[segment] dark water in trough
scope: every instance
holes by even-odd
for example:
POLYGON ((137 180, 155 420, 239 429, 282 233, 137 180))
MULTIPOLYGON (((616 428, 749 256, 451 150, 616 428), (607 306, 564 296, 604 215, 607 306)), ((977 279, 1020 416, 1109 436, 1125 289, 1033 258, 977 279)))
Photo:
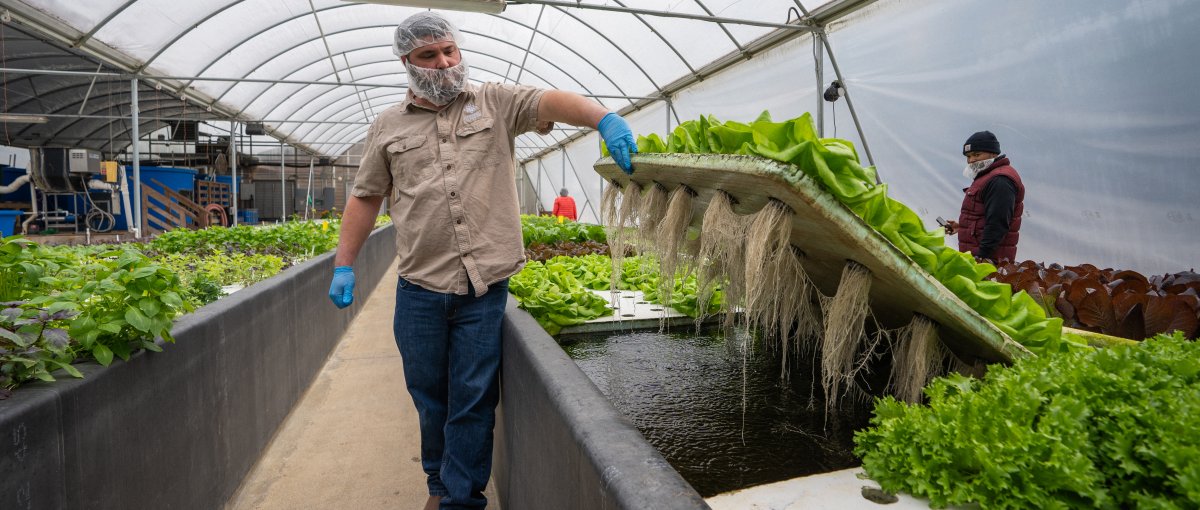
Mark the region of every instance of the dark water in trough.
POLYGON ((788 384, 781 383, 779 357, 756 351, 744 360, 740 347, 743 338, 724 340, 717 329, 696 335, 690 328, 686 333, 661 334, 656 332, 610 333, 575 338, 563 348, 609 399, 688 482, 704 497, 756 485, 853 467, 861 463, 851 452, 853 431, 866 427, 872 404, 844 402, 839 409, 826 413, 818 376, 814 380, 814 370, 820 370, 812 357, 795 362, 788 384))

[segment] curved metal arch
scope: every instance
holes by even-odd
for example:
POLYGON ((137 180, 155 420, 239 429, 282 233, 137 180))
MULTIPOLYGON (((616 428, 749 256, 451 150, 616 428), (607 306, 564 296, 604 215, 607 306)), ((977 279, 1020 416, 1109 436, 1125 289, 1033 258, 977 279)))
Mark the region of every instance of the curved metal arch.
MULTIPOLYGON (((295 136, 304 139, 311 138, 316 130, 323 127, 325 128, 321 135, 314 135, 318 138, 337 125, 329 125, 325 126, 317 125, 310 126, 308 131, 302 135, 296 133, 307 125, 301 124, 288 133, 288 138, 295 136)), ((338 102, 334 101, 324 106, 313 115, 329 108, 338 102)), ((350 93, 342 96, 338 101, 350 98, 350 93)), ((480 84, 484 82, 478 80, 472 80, 473 83, 480 84)), ((350 115, 356 115, 361 112, 355 112, 350 115)), ((342 120, 351 117, 347 116, 342 118, 342 120)))
MULTIPOLYGON (((199 76, 225 57, 229 53, 247 43, 251 40, 268 31, 283 25, 306 17, 311 14, 315 16, 318 13, 346 7, 354 7, 356 4, 351 3, 340 5, 334 5, 292 17, 269 26, 233 45, 218 57, 204 66, 195 76, 199 76)), ((230 4, 204 18, 169 42, 149 59, 143 68, 147 66, 167 49, 172 46, 181 39, 184 35, 210 19, 218 13, 227 9, 245 0, 238 0, 230 4)), ((502 16, 491 15, 508 22, 516 24, 543 36, 553 40, 564 47, 569 48, 571 47, 565 44, 551 36, 542 32, 535 28, 523 24, 515 20, 509 19, 502 16)), ((625 93, 620 86, 605 73, 597 67, 592 65, 593 68, 607 79, 625 96, 625 93)), ((287 74, 289 76, 302 69, 312 64, 311 62, 299 68, 298 68, 287 74)), ((281 54, 277 54, 259 64, 256 68, 261 66, 264 63, 276 58, 281 54)), ((390 24, 386 25, 377 25, 369 28, 391 27, 393 25, 390 24)), ((350 30, 345 30, 331 33, 324 35, 331 35, 346 32, 350 30)), ((583 60, 590 64, 592 63, 577 53, 573 52, 583 60)), ((181 90, 190 86, 195 81, 189 81, 181 90)), ((317 39, 314 38, 304 42, 304 45, 317 39)), ((228 93, 228 89, 220 95, 223 97, 228 93)), ((462 30, 465 33, 477 34, 478 33, 462 30)), ((299 46, 298 45, 288 49, 289 51, 299 46)), ((243 78, 250 75, 248 72, 243 78)), ((219 101, 219 96, 214 102, 219 101)), ((358 27, 362 29, 368 27, 358 27)), ((652 79, 650 83, 654 83, 652 79)), ((231 85, 230 89, 234 88, 231 85)))
MULTIPOLYGON (((332 136, 337 138, 331 138, 327 144, 333 144, 356 143, 358 142, 346 142, 347 139, 363 134, 369 127, 369 125, 349 125, 340 132, 333 135, 332 136)), ((393 95, 399 95, 397 94, 389 94, 388 96, 393 95)))
MULTIPOLYGON (((15 62, 30 60, 36 60, 38 63, 32 67, 59 69, 56 67, 51 67, 44 64, 47 60, 54 59, 69 59, 73 63, 77 63, 80 59, 79 55, 60 53, 62 52, 46 52, 44 53, 28 53, 18 56, 5 58, 4 63, 6 67, 13 67, 15 62)), ((0 82, 5 85, 11 81, 27 79, 23 76, 14 75, 14 79, 0 82)), ((86 68, 79 67, 78 71, 94 71, 94 69, 90 66, 86 68)))
MULTIPOLYGON (((637 14, 631 14, 641 22, 665 44, 671 49, 694 77, 700 78, 697 72, 675 47, 671 42, 664 37, 654 26, 644 19, 643 15, 637 14)), ((625 8, 624 2, 616 0, 617 4, 625 8)))
MULTIPOLYGON (((591 93, 591 89, 578 80, 570 73, 563 69, 553 62, 543 58, 539 54, 538 58, 556 69, 577 83, 582 88, 589 93, 591 93)), ((271 61, 299 47, 312 42, 318 38, 311 38, 293 46, 261 62, 259 66, 271 61)), ((492 40, 520 49, 520 47, 510 42, 483 33, 466 30, 462 30, 462 32, 492 40)), ((332 33, 331 34, 345 33, 355 30, 362 30, 389 27, 391 25, 374 25, 372 26, 363 26, 332 33)), ((509 60, 495 56, 485 52, 479 51, 469 50, 468 53, 476 53, 494 58, 501 61, 507 62, 518 67, 522 67, 509 60)), ((606 77, 623 95, 625 91, 604 73, 588 61, 590 65, 598 71, 601 75, 606 77)), ((322 60, 318 59, 309 62, 298 68, 284 77, 290 76, 322 60)), ((249 105, 256 101, 275 85, 266 88, 248 104, 238 113, 244 112, 249 105)), ((526 71, 548 83, 554 83, 542 77, 526 69, 526 71)), ((383 47, 385 45, 376 45, 374 46, 364 47, 354 50, 355 51, 366 49, 383 47)), ((321 85, 305 85, 296 91, 304 90, 304 88, 315 86, 323 86, 321 85)), ((274 112, 277 105, 269 111, 274 112)), ((580 55, 580 59, 586 60, 580 55)), ((219 97, 225 97, 224 93, 219 97)))
POLYGON ((72 44, 72 47, 78 48, 84 44, 103 28, 109 22, 129 7, 139 0, 128 0, 128 1, 116 9, 103 19, 89 31, 72 44))
MULTIPOLYGON (((618 91, 622 95, 627 95, 622 87, 606 73, 588 59, 557 38, 538 29, 515 20, 508 21, 530 30, 556 43, 573 54, 588 65, 612 84, 618 91)), ((564 73, 570 75, 549 60, 539 54, 534 53, 533 55, 564 73)), ((504 19, 508 19, 495 14, 491 15, 504 19)), ((478 32, 467 32, 477 36, 478 32)), ((516 44, 509 44, 516 47, 516 44)))
MULTIPOLYGON (((336 128, 337 124, 325 125, 319 125, 306 123, 301 120, 300 124, 288 132, 288 137, 296 137, 300 139, 312 139, 313 135, 318 140, 322 138, 329 130, 336 128), (319 134, 315 134, 316 131, 324 126, 324 130, 319 134), (307 128, 306 132, 302 134, 298 132, 307 128)), ((316 116, 337 104, 340 101, 350 98, 353 94, 346 94, 340 98, 323 106, 311 116, 316 116)), ((343 121, 356 115, 360 115, 362 111, 357 111, 336 120, 343 121)), ((387 94, 370 99, 375 99, 379 97, 388 97, 394 95, 399 95, 399 93, 394 94, 387 94)))
MULTIPOLYGON (((89 86, 88 81, 83 81, 48 91, 38 91, 37 95, 32 95, 27 99, 23 100, 19 103, 12 104, 8 105, 8 111, 12 112, 17 110, 21 107, 32 102, 37 101, 44 100, 46 96, 76 88, 81 88, 89 86)), ((99 83, 107 84, 120 82, 127 85, 126 80, 107 80, 99 83)), ((0 86, 7 87, 8 82, 3 82, 0 86)))
POLYGON ((327 141, 319 143, 320 146, 343 144, 348 137, 355 136, 351 134, 356 131, 360 134, 369 128, 369 125, 351 124, 342 127, 338 132, 331 134, 329 139, 327 141))
MULTIPOLYGON (((379 87, 355 88, 355 90, 347 93, 339 97, 334 99, 320 108, 314 114, 324 111, 328 107, 353 95, 356 95, 361 92, 377 89, 379 87)), ((321 98, 336 91, 336 88, 325 92, 315 97, 304 106, 308 106, 317 101, 321 98)), ((484 71, 496 76, 503 76, 498 73, 481 66, 472 65, 477 69, 484 71)), ((534 72, 530 71, 530 74, 548 84, 553 83, 534 72)), ((302 106, 282 118, 291 118, 291 116, 296 114, 302 106)), ((509 62, 485 53, 478 53, 495 58, 501 62, 509 62)), ((576 80, 589 94, 591 90, 581 83, 576 80)), ((363 78, 366 79, 375 78, 383 75, 374 75, 363 78)), ((360 67, 364 65, 370 65, 371 63, 366 64, 361 64, 354 67, 360 67)), ((288 137, 291 136, 295 133, 289 133, 288 137)), ((313 63, 320 62, 320 59, 313 62, 313 63)), ((376 63, 387 62, 385 61, 373 62, 376 63)), ((476 80, 481 82, 481 80, 476 80)))
MULTIPOLYGON (((539 55, 538 58, 571 79, 583 89, 589 93, 592 93, 591 89, 577 79, 570 73, 560 67, 552 61, 544 58, 539 55)), ((487 56, 512 65, 512 61, 497 56, 490 53, 473 50, 464 50, 468 53, 472 53, 487 56)), ((487 38, 515 47, 517 46, 507 41, 476 32, 466 31, 464 32, 487 38)), ((294 71, 285 76, 285 78, 317 63, 326 57, 322 57, 311 61, 298 68, 294 71)), ((239 113, 241 113, 268 91, 272 87, 267 87, 250 101, 239 113)), ((361 47, 351 51, 359 51, 387 47, 387 45, 377 45, 361 47)), ((609 78, 603 72, 596 68, 597 72, 609 79, 610 83, 614 85, 623 96, 624 94, 623 89, 609 78)), ((552 84, 553 82, 531 71, 527 68, 523 68, 532 75, 540 79, 548 84, 552 84)), ((375 61, 364 64, 360 64, 356 67, 378 63, 387 62, 385 61, 375 61)), ((217 98, 218 102, 225 94, 217 98)), ((311 39, 305 43, 314 41, 316 39, 311 39)), ((345 85, 354 86, 351 83, 345 85)), ((496 76, 501 76, 498 72, 496 76)), ((318 85, 308 85, 312 87, 318 85)), ((374 27, 365 27, 368 28, 376 28, 374 27)), ((580 56, 581 60, 584 57, 580 56)))
MULTIPOLYGON (((151 108, 143 110, 139 109, 140 113, 150 113, 164 111, 168 111, 174 109, 180 110, 180 113, 185 113, 186 107, 175 105, 168 105, 151 108)), ((123 130, 112 136, 113 141, 123 139, 125 134, 129 133, 130 129, 128 126, 128 119, 121 118, 121 124, 126 126, 123 130)), ((100 126, 84 135, 85 138, 90 138, 98 133, 109 125, 114 124, 116 119, 114 119, 107 123, 102 123, 100 126)), ((165 124, 165 121, 154 119, 147 119, 149 120, 138 124, 143 125, 152 122, 161 122, 165 124)), ((220 120, 218 119, 210 119, 213 120, 220 120)))
MULTIPOLYGON (((566 76, 574 81, 583 89, 588 93, 592 93, 591 89, 573 77, 574 76, 550 62, 546 61, 566 76)), ((267 87, 251 100, 238 114, 242 113, 266 93, 272 87, 267 87)), ((466 51, 466 53, 483 55, 502 62, 507 62, 511 64, 511 61, 498 57, 489 53, 476 51, 466 51)), ((552 84, 553 82, 538 74, 532 71, 527 72, 548 84, 552 84)), ((386 62, 388 61, 374 61, 366 63, 360 64, 347 69, 349 69, 386 62)), ((298 71, 320 62, 324 57, 312 61, 297 70, 298 71)), ((320 86, 325 85, 307 85, 297 89, 297 93, 309 87, 320 86)), ((383 45, 365 47, 360 49, 371 49, 383 47, 383 45)), ((275 112, 279 105, 275 105, 269 112, 270 114, 275 112)), ((359 77, 362 79, 367 79, 384 75, 373 75, 369 77, 359 77)), ((347 86, 358 88, 358 86, 351 84, 343 84, 347 86)), ((473 66, 486 71, 488 69, 478 66, 473 66)), ((335 88, 326 92, 326 94, 337 89, 335 88)), ((501 76, 499 73, 491 72, 496 75, 501 76)), ((329 74, 325 74, 322 78, 329 76, 329 74)), ((290 117, 295 111, 285 117, 290 117)), ((377 87, 371 87, 365 90, 372 89, 377 87)), ((500 41, 508 44, 512 44, 504 41, 500 41)), ((403 71, 399 74, 404 75, 403 71)), ((364 90, 360 88, 357 90, 364 90)))
POLYGON ((616 49, 638 69, 647 79, 658 92, 661 96, 665 92, 644 69, 622 48, 597 29, 573 14, 560 7, 555 6, 554 8, 575 20, 594 32, 616 49))
MULTIPOLYGON (((143 100, 139 100, 139 104, 152 101, 156 102, 160 102, 165 99, 172 102, 178 99, 169 95, 165 92, 157 89, 142 91, 139 86, 139 95, 146 91, 150 96, 143 100)), ((89 100, 94 101, 104 98, 125 96, 129 94, 129 90, 122 90, 99 95, 92 95, 89 100)), ((71 121, 65 124, 51 135, 52 139, 76 124, 88 119, 80 118, 71 121)), ((130 103, 126 102, 114 102, 94 111, 98 111, 115 107, 119 108, 130 103)), ((63 108, 72 107, 83 102, 83 99, 63 105, 65 106, 51 113, 63 112, 63 108)), ((120 83, 122 82, 111 81, 107 83, 120 83)))
MULTIPOLYGON (((222 7, 214 10, 186 29, 181 31, 170 41, 161 47, 139 67, 138 71, 141 72, 148 68, 159 56, 192 31, 217 15, 246 0, 235 0, 222 7)), ((190 81, 181 90, 186 88, 191 85, 192 81, 190 81)), ((227 50, 223 55, 233 50, 227 50)), ((198 76, 203 73, 197 73, 196 76, 198 76)))
MULTIPOLYGON (((367 127, 360 127, 355 131, 354 131, 340 135, 339 141, 333 141, 322 144, 324 146, 338 147, 347 145, 352 146, 364 138, 367 127)), ((331 155, 336 151, 330 150, 331 155)))
MULTIPOLYGON (((77 118, 66 123, 51 134, 49 139, 53 139, 76 124, 87 119, 77 118)), ((89 96, 91 101, 95 101, 104 98, 124 96, 129 94, 129 90, 125 89, 121 91, 89 96)), ((45 113, 56 114, 62 112, 69 108, 82 103, 84 99, 80 99, 75 101, 62 104, 58 108, 45 113)), ((17 133, 17 137, 23 133, 32 126, 28 126, 17 133)), ((151 90, 150 93, 162 95, 163 91, 151 90)), ((115 105, 111 104, 103 108, 110 108, 115 105)), ((121 83, 116 81, 109 81, 108 83, 121 83)), ((113 103, 118 106, 124 103, 113 103)), ((39 94, 40 97, 46 94, 39 94)), ((155 98, 156 101, 162 98, 155 98)), ((76 86, 72 86, 71 88, 76 88, 76 86)), ((59 91, 68 89, 64 88, 59 91)), ((82 83, 77 86, 82 86, 82 83)))
MULTIPOLYGON (((312 15, 334 9, 354 6, 357 4, 347 3, 348 4, 336 5, 311 11, 283 20, 267 27, 245 38, 234 45, 204 66, 201 70, 196 73, 196 76, 200 76, 227 55, 262 34, 288 23, 302 19, 312 15)), ((279 56, 278 54, 266 60, 254 67, 257 68, 279 56)), ((229 90, 225 90, 214 102, 218 101, 227 94, 229 90)), ((284 76, 290 76, 304 67, 300 67, 290 72, 284 76)), ((170 42, 168 47, 178 41, 178 38, 170 42)), ((316 37, 305 42, 306 43, 317 39, 316 37)), ((291 47, 288 51, 299 46, 299 45, 291 47)), ((247 77, 252 73, 248 73, 242 77, 247 77)), ((237 84, 235 84, 228 89, 232 89, 237 84)), ((245 0, 238 0, 237 4, 245 0)), ((312 63, 303 66, 306 67, 312 63)))
MULTIPOLYGON (((239 110, 238 115, 242 114, 252 105, 265 94, 278 84, 270 84, 252 98, 239 110)), ((311 61, 304 65, 294 70, 283 76, 284 80, 296 73, 323 60, 328 57, 322 57, 318 59, 311 61)), ((375 46, 363 47, 350 51, 354 52, 382 47, 384 45, 379 45, 375 46)), ((219 101, 235 88, 231 87, 214 100, 219 101)), ((362 64, 365 65, 385 62, 387 61, 374 61, 367 64, 362 64)), ((274 112, 274 108, 278 108, 278 103, 270 111, 274 112)), ((357 87, 357 85, 349 84, 345 85, 357 87)), ((351 52, 343 52, 343 55, 350 53, 351 52)), ((321 86, 319 85, 307 85, 310 86, 321 86)), ((301 87, 298 91, 303 89, 305 87, 301 87)), ((319 81, 318 79, 313 81, 319 81)), ((370 88, 376 88, 375 86, 370 88)))
MULTIPOLYGON (((721 29, 730 39, 738 50, 745 55, 746 51, 742 45, 736 39, 726 27, 723 23, 716 23, 721 29)), ((694 0, 697 5, 699 5, 704 12, 710 16, 716 17, 715 16, 712 11, 699 0, 694 0)))
MULTIPOLYGON (((350 96, 352 94, 348 93, 340 97, 321 107, 321 110, 318 110, 318 112, 323 110, 328 107, 332 104, 344 99, 350 96)), ((322 97, 331 93, 337 89, 330 89, 330 90, 320 94, 307 103, 310 104, 322 97)), ((306 104, 295 109, 291 112, 281 117, 285 118, 290 118, 298 112, 302 108, 308 104, 306 104)), ((496 76, 503 76, 493 71, 488 69, 481 66, 472 66, 478 69, 492 74, 496 76)), ((548 80, 534 72, 530 71, 531 75, 536 77, 546 83, 551 85, 552 81, 548 80)), ((479 54, 488 56, 494 58, 499 61, 504 62, 511 62, 504 59, 499 58, 489 54, 483 53, 479 53, 479 54)), ((581 83, 576 80, 582 88, 589 93, 591 93, 590 89, 581 83)), ((377 77, 385 75, 373 75, 368 77, 364 77, 364 79, 368 79, 377 77)), ((290 137, 295 134, 295 130, 292 132, 286 135, 290 137)), ((563 71, 566 75, 573 78, 570 74, 563 71)), ((474 80, 478 83, 482 83, 482 80, 474 80)), ((377 87, 373 87, 366 90, 370 90, 377 87)), ((271 114, 275 112, 275 110, 271 110, 271 114)), ((313 62, 320 62, 318 60, 313 62)), ((475 51, 470 53, 476 53, 475 51)))
MULTIPOLYGON (((332 106, 338 102, 349 98, 354 95, 358 95, 358 91, 345 94, 322 107, 313 115, 316 115, 332 106)), ((303 135, 298 135, 305 139, 315 135, 318 139, 326 135, 329 130, 334 129, 332 125, 326 127, 325 131, 320 134, 315 134, 315 130, 321 126, 315 126, 307 133, 303 135)), ((487 72, 496 76, 501 76, 500 74, 482 67, 475 66, 476 68, 487 72)), ((531 74, 545 82, 550 83, 549 81, 531 72, 531 74)), ((370 99, 377 99, 381 97, 388 97, 397 94, 386 94, 388 95, 377 96, 370 99)), ((302 127, 298 126, 288 135, 291 136, 302 127)), ((350 117, 349 115, 337 120, 344 120, 350 117)), ((365 90, 372 90, 379 87, 372 87, 365 90)), ((483 83, 483 80, 474 80, 479 83, 483 83)), ((377 75, 369 77, 372 78, 383 75, 377 75)), ((322 94, 322 96, 326 95, 332 91, 322 94)), ((504 62, 506 61, 502 59, 496 59, 504 62)))

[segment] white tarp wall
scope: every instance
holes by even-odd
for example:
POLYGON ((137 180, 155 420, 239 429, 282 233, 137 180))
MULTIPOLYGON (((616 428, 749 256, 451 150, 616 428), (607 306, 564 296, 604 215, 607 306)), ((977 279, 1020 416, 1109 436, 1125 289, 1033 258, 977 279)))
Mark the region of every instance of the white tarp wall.
MULTIPOLYGON (((935 217, 956 218, 966 182, 960 146, 973 131, 992 130, 1022 176, 1027 192, 1019 253, 1021 259, 1133 269, 1149 274, 1180 271, 1200 266, 1200 209, 1195 176, 1200 160, 1200 70, 1194 65, 1200 42, 1200 4, 1186 0, 956 1, 881 0, 829 27, 829 37, 883 180, 889 184, 891 196, 911 206, 931 227, 935 217)), ((779 121, 814 110, 817 100, 812 39, 804 35, 679 93, 672 101, 681 121, 712 113, 722 120, 750 121, 766 108, 779 121)), ((588 167, 599 155, 594 134, 570 146, 566 186, 582 206, 581 196, 599 197, 599 179, 588 167)), ((635 134, 664 133, 667 124, 664 102, 628 115, 635 134)), ((836 135, 859 143, 844 99, 825 111, 826 136, 836 135)), ((560 158, 551 154, 543 163, 542 203, 548 208, 562 183, 560 158)), ((835 78, 829 59, 825 58, 824 83, 835 78)), ((597 221, 588 210, 581 220, 597 221)))

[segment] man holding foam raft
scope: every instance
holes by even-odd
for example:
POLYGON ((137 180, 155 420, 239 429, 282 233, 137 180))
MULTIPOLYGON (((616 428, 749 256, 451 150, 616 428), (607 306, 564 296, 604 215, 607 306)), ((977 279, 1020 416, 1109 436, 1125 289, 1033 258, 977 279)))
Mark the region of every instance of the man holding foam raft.
POLYGON ((631 174, 630 154, 637 149, 626 120, 595 102, 573 93, 498 83, 471 84, 459 45, 462 35, 447 18, 435 12, 420 12, 401 22, 396 31, 393 50, 405 65, 409 89, 406 100, 380 114, 367 132, 363 157, 344 216, 329 296, 339 308, 352 304, 354 281, 352 265, 386 196, 396 232, 399 276, 393 332, 402 357, 407 388, 419 413, 422 459, 430 496, 426 509, 482 509, 487 505, 483 492, 490 477, 501 348, 501 325, 507 299, 507 280, 525 265, 515 177, 514 138, 522 133, 549 128, 551 121, 598 129, 620 167, 631 174))
POLYGON ((958 221, 948 221, 945 228, 949 234, 958 234, 959 250, 972 253, 978 258, 993 262, 1003 261, 1015 261, 1019 236, 1025 189, 1018 173, 1010 164, 1009 158, 1002 154, 998 140, 991 131, 981 131, 969 136, 963 147, 963 155, 968 159, 963 175, 972 180, 972 184, 963 190, 965 194, 958 221))

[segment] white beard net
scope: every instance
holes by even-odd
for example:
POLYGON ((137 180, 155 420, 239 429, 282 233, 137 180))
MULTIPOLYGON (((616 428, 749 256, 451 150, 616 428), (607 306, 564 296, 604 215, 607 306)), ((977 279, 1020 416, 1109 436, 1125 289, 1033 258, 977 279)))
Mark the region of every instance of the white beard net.
POLYGON ((457 65, 444 69, 434 69, 424 68, 412 65, 410 61, 405 62, 409 80, 408 86, 415 95, 428 101, 438 106, 444 106, 454 100, 465 88, 470 70, 463 59, 457 65))
POLYGON ((964 178, 965 177, 972 180, 981 172, 989 166, 995 161, 994 157, 989 159, 983 160, 967 164, 963 171, 964 178))

